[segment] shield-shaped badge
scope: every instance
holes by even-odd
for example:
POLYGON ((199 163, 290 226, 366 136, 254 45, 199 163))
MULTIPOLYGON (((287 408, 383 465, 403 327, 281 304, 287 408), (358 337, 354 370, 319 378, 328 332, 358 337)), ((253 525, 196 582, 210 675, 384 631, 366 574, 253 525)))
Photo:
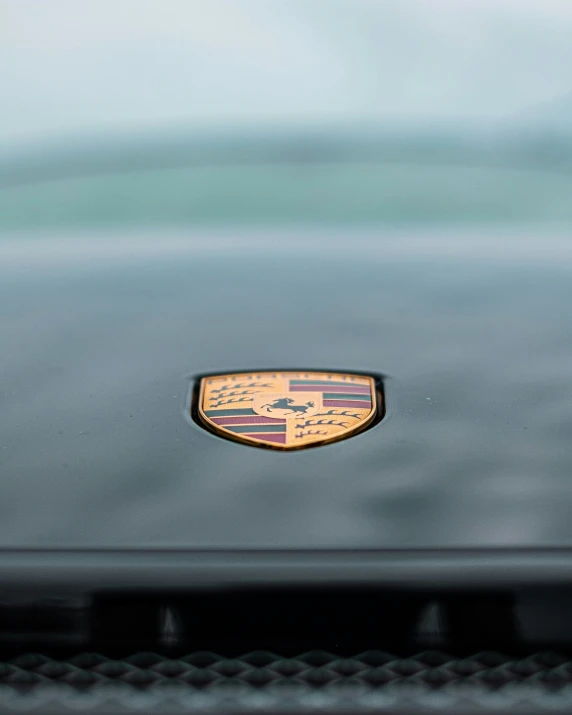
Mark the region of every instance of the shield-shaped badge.
POLYGON ((241 373, 209 376, 201 379, 197 408, 198 418, 203 425, 220 436, 255 446, 289 450, 315 446, 347 438, 362 430, 373 422, 380 408, 374 379, 368 376, 325 372, 282 372, 241 373))

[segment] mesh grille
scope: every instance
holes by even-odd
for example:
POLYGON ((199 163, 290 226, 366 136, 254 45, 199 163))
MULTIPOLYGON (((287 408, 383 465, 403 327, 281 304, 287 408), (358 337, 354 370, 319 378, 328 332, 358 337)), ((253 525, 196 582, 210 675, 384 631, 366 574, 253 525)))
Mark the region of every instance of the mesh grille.
POLYGON ((212 653, 199 652, 175 659, 152 653, 138 653, 121 660, 87 652, 62 661, 37 654, 30 654, 0 662, 0 712, 103 712, 174 713, 192 711, 301 711, 320 710, 413 712, 431 710, 463 712, 569 710, 572 706, 572 660, 552 653, 541 653, 518 659, 495 653, 480 653, 467 658, 455 658, 441 652, 424 652, 409 658, 399 658, 387 653, 371 651, 346 659, 326 652, 312 652, 288 659, 268 652, 253 652, 231 660, 212 653))

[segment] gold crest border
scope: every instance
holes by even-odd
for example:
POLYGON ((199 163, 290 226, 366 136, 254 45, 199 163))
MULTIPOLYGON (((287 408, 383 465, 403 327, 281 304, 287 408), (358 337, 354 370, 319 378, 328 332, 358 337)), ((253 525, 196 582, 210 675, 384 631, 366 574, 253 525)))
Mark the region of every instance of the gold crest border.
POLYGON ((366 374, 321 370, 263 370, 243 371, 232 373, 217 373, 200 376, 196 378, 198 382, 198 396, 195 388, 191 405, 191 418, 195 410, 197 418, 195 422, 212 434, 223 439, 259 449, 267 449, 279 452, 290 452, 310 449, 345 440, 357 435, 372 426, 372 422, 381 421, 383 414, 384 395, 382 391, 378 389, 376 379, 370 375, 366 374), (303 372, 312 373, 329 373, 363 378, 369 381, 372 398, 372 407, 369 415, 361 422, 346 432, 304 445, 284 446, 269 442, 255 441, 228 430, 211 422, 204 412, 202 407, 206 380, 219 377, 252 374, 253 372, 257 374, 274 373, 298 373, 303 372))

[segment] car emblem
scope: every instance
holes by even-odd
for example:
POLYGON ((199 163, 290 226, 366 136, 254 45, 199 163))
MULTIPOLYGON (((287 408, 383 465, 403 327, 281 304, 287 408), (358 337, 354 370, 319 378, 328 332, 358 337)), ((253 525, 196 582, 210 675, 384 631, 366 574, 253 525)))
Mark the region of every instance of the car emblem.
POLYGON ((204 377, 200 380, 196 410, 196 416, 201 425, 220 436, 254 446, 286 450, 306 448, 340 440, 354 435, 373 423, 381 408, 381 396, 372 377, 354 374, 319 372, 280 371, 215 375, 204 377))

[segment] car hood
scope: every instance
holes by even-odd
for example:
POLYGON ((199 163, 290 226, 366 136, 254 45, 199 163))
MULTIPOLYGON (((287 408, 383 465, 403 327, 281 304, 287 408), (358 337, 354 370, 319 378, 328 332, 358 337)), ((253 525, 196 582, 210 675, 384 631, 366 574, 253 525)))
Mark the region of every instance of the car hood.
POLYGON ((429 548, 475 546, 547 546, 571 544, 572 319, 572 255, 566 238, 500 232, 400 233, 338 229, 334 231, 148 233, 3 238, 1 243, 0 296, 2 311, 0 462, 2 488, 0 534, 1 546, 235 548, 429 548), (383 375, 387 413, 379 425, 346 441, 292 453, 268 451, 220 439, 191 421, 188 405, 196 375, 257 369, 335 370, 383 375))

